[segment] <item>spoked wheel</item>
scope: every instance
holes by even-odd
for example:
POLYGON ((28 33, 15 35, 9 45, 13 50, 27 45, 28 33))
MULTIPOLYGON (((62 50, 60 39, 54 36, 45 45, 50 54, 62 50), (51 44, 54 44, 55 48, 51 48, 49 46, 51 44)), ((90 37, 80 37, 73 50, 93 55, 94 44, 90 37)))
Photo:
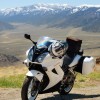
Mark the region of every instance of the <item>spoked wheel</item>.
POLYGON ((60 90, 58 92, 62 95, 66 95, 72 90, 76 76, 75 76, 70 72, 69 71, 67 75, 65 75, 64 79, 61 84, 60 90))
POLYGON ((38 86, 39 88, 39 81, 34 77, 35 78, 31 77, 26 77, 22 87, 21 94, 21 96, 22 100, 35 100, 38 94, 39 90, 38 86))

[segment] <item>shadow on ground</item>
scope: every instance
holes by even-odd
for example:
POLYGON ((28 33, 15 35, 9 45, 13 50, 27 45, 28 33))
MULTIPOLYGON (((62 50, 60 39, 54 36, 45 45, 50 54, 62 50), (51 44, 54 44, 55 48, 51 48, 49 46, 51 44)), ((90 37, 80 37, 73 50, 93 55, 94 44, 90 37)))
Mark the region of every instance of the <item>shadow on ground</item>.
POLYGON ((100 97, 100 94, 95 95, 91 95, 77 94, 69 94, 66 96, 60 96, 59 94, 55 94, 54 97, 52 97, 41 99, 42 100, 73 100, 86 99, 91 99, 95 98, 100 97))

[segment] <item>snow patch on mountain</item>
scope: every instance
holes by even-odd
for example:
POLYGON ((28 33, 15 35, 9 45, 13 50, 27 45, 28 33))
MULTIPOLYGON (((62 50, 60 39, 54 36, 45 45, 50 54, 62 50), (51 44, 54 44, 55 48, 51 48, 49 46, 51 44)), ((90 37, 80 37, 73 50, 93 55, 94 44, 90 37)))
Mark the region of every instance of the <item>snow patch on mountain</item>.
POLYGON ((95 12, 100 12, 100 9, 99 9, 95 12))
POLYGON ((80 9, 76 8, 72 10, 71 14, 78 12, 79 10, 80 9))
MULTIPOLYGON (((32 13, 35 15, 36 15, 40 13, 41 14, 45 14, 46 12, 50 12, 52 14, 59 13, 57 12, 64 11, 69 11, 71 15, 72 14, 77 13, 79 11, 84 11, 88 9, 89 8, 93 7, 100 8, 100 5, 87 5, 87 4, 75 7, 73 6, 71 6, 67 4, 36 4, 29 6, 25 7, 21 7, 11 8, 1 9, 0 11, 0 15, 7 16, 7 15, 10 16, 16 15, 20 14, 25 15, 32 13)), ((98 9, 97 11, 99 11, 98 9)))
POLYGON ((66 4, 36 4, 34 5, 25 7, 21 7, 11 8, 1 9, 0 12, 2 15, 6 15, 10 14, 10 15, 22 13, 28 13, 36 11, 44 11, 44 12, 48 11, 52 11, 56 12, 58 10, 64 10, 68 8, 70 8, 72 7, 66 4))
POLYGON ((76 6, 81 8, 85 7, 89 7, 88 8, 92 7, 96 7, 96 8, 100 7, 100 5, 94 5, 82 4, 84 5, 76 6))

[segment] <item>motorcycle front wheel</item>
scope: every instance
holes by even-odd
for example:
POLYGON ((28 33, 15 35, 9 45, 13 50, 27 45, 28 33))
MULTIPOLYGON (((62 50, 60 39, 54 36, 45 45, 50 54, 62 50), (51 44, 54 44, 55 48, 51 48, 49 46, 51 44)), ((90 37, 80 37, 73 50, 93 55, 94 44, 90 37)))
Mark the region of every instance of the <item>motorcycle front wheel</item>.
POLYGON ((21 92, 21 96, 22 100, 35 100, 37 96, 38 95, 39 89, 37 85, 39 85, 39 81, 34 77, 29 77, 27 76, 24 81, 21 92))

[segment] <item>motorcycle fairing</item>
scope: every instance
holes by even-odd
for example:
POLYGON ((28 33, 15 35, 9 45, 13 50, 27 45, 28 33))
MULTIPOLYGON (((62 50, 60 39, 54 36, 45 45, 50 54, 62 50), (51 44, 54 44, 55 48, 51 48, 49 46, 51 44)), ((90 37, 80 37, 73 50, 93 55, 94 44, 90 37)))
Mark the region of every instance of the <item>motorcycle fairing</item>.
POLYGON ((79 61, 82 56, 77 54, 74 58, 72 62, 70 62, 72 63, 67 66, 72 67, 78 64, 79 61))
POLYGON ((56 59, 58 58, 54 59, 53 60, 52 56, 50 56, 49 52, 46 57, 44 59, 42 63, 41 62, 42 66, 43 66, 47 68, 46 74, 48 75, 49 79, 50 80, 48 85, 44 90, 44 91, 54 86, 61 81, 64 75, 64 73, 62 69, 61 68, 62 63, 62 59, 58 59, 60 58, 56 59), (51 70, 55 69, 56 73, 55 73, 51 70))
POLYGON ((45 67, 50 71, 52 70, 57 66, 62 66, 63 60, 64 59, 54 58, 48 53, 46 53, 46 55, 42 63, 40 64, 45 67))
POLYGON ((26 75, 31 77, 35 77, 34 76, 41 82, 42 78, 43 78, 43 74, 39 71, 35 70, 29 70, 27 74, 26 75))
POLYGON ((49 93, 53 92, 58 91, 61 84, 61 80, 60 82, 56 84, 52 87, 46 90, 39 92, 39 94, 49 93))
MULTIPOLYGON (((43 75, 42 81, 41 88, 39 92, 39 93, 45 89, 48 85, 50 80, 49 79, 48 74, 47 76, 45 69, 44 71, 44 67, 40 64, 33 63, 29 69, 29 71, 33 70, 41 72, 43 75)), ((32 77, 33 77, 33 76, 32 75, 32 77)))
POLYGON ((49 82, 48 86, 44 89, 44 91, 54 86, 58 83, 63 79, 64 73, 60 66, 56 67, 55 69, 58 74, 53 73, 52 71, 48 71, 46 72, 48 76, 50 81, 49 82))

